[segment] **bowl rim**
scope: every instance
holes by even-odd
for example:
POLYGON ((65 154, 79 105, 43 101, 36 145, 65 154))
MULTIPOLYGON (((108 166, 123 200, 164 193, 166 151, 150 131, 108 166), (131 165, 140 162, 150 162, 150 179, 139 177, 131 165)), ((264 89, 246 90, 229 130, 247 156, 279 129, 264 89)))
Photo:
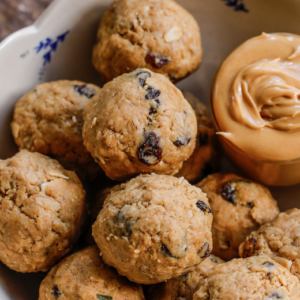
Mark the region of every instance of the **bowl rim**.
POLYGON ((0 42, 0 51, 6 47, 9 43, 21 36, 22 36, 27 33, 30 34, 37 33, 41 26, 47 18, 49 14, 53 11, 55 7, 66 0, 53 0, 43 11, 39 16, 32 24, 22 28, 10 34, 6 37, 0 42))

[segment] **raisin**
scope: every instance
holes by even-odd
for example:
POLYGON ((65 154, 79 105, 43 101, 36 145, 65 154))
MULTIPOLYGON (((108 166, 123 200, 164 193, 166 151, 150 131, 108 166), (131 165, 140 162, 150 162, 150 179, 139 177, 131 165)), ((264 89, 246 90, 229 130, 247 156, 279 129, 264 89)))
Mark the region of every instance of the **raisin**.
POLYGON ((201 248, 197 251, 197 254, 201 254, 200 258, 205 258, 209 256, 210 254, 210 248, 208 243, 206 241, 201 248), (205 250, 206 245, 207 247, 205 250))
POLYGON ((230 181, 223 184, 221 191, 221 194, 224 199, 232 203, 234 203, 235 195, 235 188, 231 186, 231 182, 230 181))
POLYGON ((276 292, 273 293, 268 295, 269 298, 272 299, 282 299, 282 296, 280 295, 276 292))
POLYGON ((254 205, 253 202, 247 202, 246 205, 251 209, 252 209, 254 205))
POLYGON ((178 81, 178 77, 176 75, 170 74, 169 73, 169 77, 172 82, 177 82, 178 81))
POLYGON ((181 275, 182 278, 187 279, 189 277, 189 273, 185 273, 187 274, 181 275))
POLYGON ((174 142, 172 143, 177 147, 183 146, 185 144, 179 140, 177 140, 174 142))
POLYGON ((153 67, 158 69, 164 67, 162 66, 168 65, 171 61, 171 59, 167 57, 154 53, 148 53, 146 57, 146 62, 152 65, 153 67))
POLYGON ((137 153, 139 160, 145 164, 150 166, 158 164, 161 160, 162 158, 162 150, 160 146, 159 145, 159 137, 153 132, 151 132, 143 144, 138 148, 137 153))
POLYGON ((192 138, 186 138, 184 142, 183 142, 178 139, 174 142, 173 143, 176 147, 180 147, 186 145, 188 145, 191 139, 192 138))
POLYGON ((274 277, 273 276, 269 271, 267 274, 268 279, 270 280, 274 277))
POLYGON ((199 134, 199 138, 200 146, 206 145, 208 143, 208 139, 209 137, 207 133, 205 132, 206 133, 201 133, 199 134))
POLYGON ((132 231, 131 228, 132 228, 134 224, 126 222, 125 225, 125 230, 129 237, 132 235, 132 231))
POLYGON ((59 290, 57 285, 54 285, 51 291, 51 292, 55 297, 56 299, 60 297, 61 296, 61 292, 59 290))
POLYGON ((156 114, 157 112, 158 111, 154 108, 150 108, 149 113, 149 115, 156 114))
POLYGON ((173 258, 177 258, 173 256, 168 249, 164 244, 162 244, 161 251, 163 251, 167 256, 173 258))
POLYGON ((209 257, 209 256, 211 252, 209 246, 209 244, 207 248, 207 249, 204 254, 201 258, 205 258, 209 257))
POLYGON ((159 105, 160 107, 160 101, 161 100, 157 99, 155 101, 158 107, 159 105))
POLYGON ((118 213, 115 218, 114 222, 121 225, 122 226, 116 229, 120 232, 118 232, 118 235, 123 236, 121 235, 125 235, 129 237, 132 235, 132 230, 130 229, 134 226, 135 222, 129 218, 126 218, 125 213, 123 213, 120 211, 118 211, 118 213))
POLYGON ((252 256, 255 252, 256 247, 257 243, 257 239, 252 236, 249 236, 245 241, 245 245, 244 250, 242 254, 242 258, 244 258, 252 256))
POLYGON ((263 265, 269 268, 273 266, 274 266, 274 264, 268 261, 267 261, 263 263, 263 265))
POLYGON ((217 263, 217 259, 214 257, 210 257, 210 260, 215 263, 217 263))
POLYGON ((249 243, 251 247, 255 248, 257 244, 257 240, 253 237, 251 236, 248 240, 249 243))
POLYGON ((204 202, 200 200, 198 200, 196 204, 197 207, 202 211, 208 213, 212 213, 212 211, 210 207, 204 202))
POLYGON ((149 86, 146 91, 147 91, 147 93, 145 97, 145 99, 155 99, 159 97, 161 93, 160 91, 153 88, 154 87, 149 86))
POLYGON ((116 223, 124 223, 125 222, 125 218, 124 214, 121 213, 121 211, 118 211, 118 213, 114 221, 116 223))
POLYGON ((147 71, 139 71, 136 76, 140 79, 139 80, 140 86, 144 87, 145 85, 146 79, 150 77, 151 77, 151 73, 147 71))
POLYGON ((94 90, 89 89, 87 86, 88 85, 75 85, 73 86, 76 92, 83 96, 85 96, 89 99, 91 99, 97 92, 94 90))

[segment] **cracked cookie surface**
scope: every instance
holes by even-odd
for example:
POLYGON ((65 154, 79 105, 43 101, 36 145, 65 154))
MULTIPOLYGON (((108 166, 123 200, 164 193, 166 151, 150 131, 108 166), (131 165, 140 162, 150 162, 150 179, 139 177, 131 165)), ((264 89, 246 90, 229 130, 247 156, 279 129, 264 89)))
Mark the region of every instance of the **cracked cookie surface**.
POLYGON ((208 271, 219 264, 224 263, 223 260, 213 255, 208 256, 202 263, 196 266, 194 270, 177 278, 173 278, 165 282, 150 286, 147 295, 147 300, 192 300, 194 294, 204 282, 208 271))
POLYGON ((93 236, 101 251, 103 260, 109 265, 115 267, 120 274, 137 283, 152 284, 185 274, 191 270, 209 256, 212 244, 211 237, 211 228, 212 216, 206 196, 197 188, 190 185, 184 178, 179 179, 171 176, 151 174, 152 175, 141 175, 131 180, 126 184, 122 184, 120 190, 111 193, 106 199, 103 207, 93 227, 93 236))
POLYGON ((182 91, 183 95, 188 102, 189 102, 196 114, 198 130, 197 129, 196 145, 195 149, 193 153, 188 160, 183 163, 182 167, 179 171, 175 176, 178 177, 183 177, 191 183, 195 183, 197 182, 211 173, 216 172, 219 166, 220 156, 217 150, 216 140, 215 136, 215 132, 212 121, 210 117, 207 109, 205 105, 199 101, 196 97, 187 91, 182 91))
POLYGON ((160 174, 174 175, 181 168, 183 161, 189 158, 194 149, 197 130, 197 123, 195 114, 192 108, 179 90, 163 75, 154 73, 146 69, 139 69, 133 72, 123 75, 106 84, 101 90, 88 104, 84 112, 83 140, 86 147, 105 172, 107 176, 114 180, 126 180, 142 173, 149 173, 154 172, 160 174))
POLYGON ((26 150, 22 150, 12 158, 5 160, 0 160, 0 260, 11 269, 21 272, 31 272, 46 271, 57 261, 69 252, 80 235, 84 219, 85 197, 85 192, 80 181, 74 172, 65 170, 57 161, 38 153, 32 153, 26 150))
POLYGON ((192 73, 199 67, 202 57, 202 52, 200 32, 197 22, 187 11, 175 2, 171 0, 150 1, 148 0, 116 0, 104 15, 101 20, 97 35, 97 42, 93 50, 93 64, 102 76, 104 80, 109 81, 116 77, 139 68, 147 68, 167 76, 171 81, 175 82, 187 76, 192 73))
POLYGON ((16 144, 22 149, 26 149, 32 152, 37 152, 51 156, 56 159, 67 169, 74 170, 82 180, 91 179, 97 175, 101 170, 83 145, 82 135, 83 117, 83 111, 86 105, 90 100, 100 89, 99 87, 79 81, 59 80, 38 85, 32 90, 27 93, 16 103, 14 113, 13 120, 11 124, 12 131, 16 144))
POLYGON ((263 224, 275 218, 279 213, 277 203, 273 198, 268 188, 256 183, 233 174, 219 174, 217 173, 209 176, 196 185, 201 188, 204 193, 206 193, 213 213, 213 223, 212 227, 213 239, 213 254, 217 255, 225 260, 229 260, 238 257, 238 249, 240 245, 251 232, 257 229, 263 224))
POLYGON ((288 269, 291 273, 295 275, 300 279, 300 251, 299 247, 300 241, 300 210, 295 208, 279 214, 277 218, 263 225, 256 231, 251 233, 240 247, 239 251, 241 257, 245 257, 261 255, 267 255, 288 269))
POLYGON ((286 269, 268 257, 262 256, 260 257, 254 257, 243 259, 235 259, 229 262, 219 265, 208 271, 204 284, 194 295, 193 300, 275 300, 279 299, 294 300, 300 299, 300 284, 296 276, 294 276, 286 269))
POLYGON ((145 300, 142 289, 140 285, 131 282, 126 278, 121 276, 112 268, 106 266, 99 255, 99 250, 95 245, 84 249, 64 259, 50 271, 43 281, 40 287, 39 300, 84 300, 88 299, 103 300, 145 300))

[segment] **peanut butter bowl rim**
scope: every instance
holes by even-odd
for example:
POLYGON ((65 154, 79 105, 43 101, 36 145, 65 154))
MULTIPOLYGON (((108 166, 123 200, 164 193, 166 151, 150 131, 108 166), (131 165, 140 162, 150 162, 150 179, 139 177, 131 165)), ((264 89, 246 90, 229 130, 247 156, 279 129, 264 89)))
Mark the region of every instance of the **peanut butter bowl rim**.
POLYGON ((299 160, 300 146, 300 120, 291 113, 291 109, 298 110, 297 98, 291 108, 291 101, 285 102, 286 93, 299 95, 300 91, 300 41, 300 35, 283 33, 267 34, 263 33, 262 35, 249 39, 233 51, 223 62, 215 75, 210 102, 211 111, 217 131, 227 140, 249 156, 259 161, 285 163, 299 160), (241 87, 236 88, 236 79, 247 66, 259 62, 258 66, 254 66, 245 76, 249 83, 241 82, 241 87), (270 117, 270 122, 258 128, 257 123, 267 123, 259 113, 264 110, 275 115, 275 121, 270 117), (275 76, 279 85, 284 83, 281 93, 277 96, 279 88, 273 84, 275 76), (294 77, 292 81, 284 73, 281 77, 281 72, 285 67, 289 68, 286 73, 294 77), (274 99, 270 98, 263 99, 268 105, 260 103, 265 94, 273 96, 275 92, 274 99), (250 71, 255 74, 259 71, 258 78, 249 76, 250 71), (265 75, 260 69, 261 65, 267 70, 265 75), (246 93, 240 90, 246 85, 246 93), (241 95, 242 100, 238 102, 236 98, 241 95), (290 80, 291 84, 287 85, 285 80, 290 80), (252 120, 258 115, 259 120, 252 120), (275 70, 268 66, 273 64, 275 70), (285 62, 291 58, 291 62, 285 62), (254 100, 258 102, 256 106, 254 100), (258 98, 253 100, 254 96, 258 98), (278 105, 276 102, 281 101, 278 105))

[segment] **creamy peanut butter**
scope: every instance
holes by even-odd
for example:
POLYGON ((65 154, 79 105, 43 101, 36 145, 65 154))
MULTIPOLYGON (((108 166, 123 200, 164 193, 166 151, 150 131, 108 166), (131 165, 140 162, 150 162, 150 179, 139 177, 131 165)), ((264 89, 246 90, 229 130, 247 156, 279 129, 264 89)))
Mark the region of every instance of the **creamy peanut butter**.
POLYGON ((300 36, 291 34, 264 34, 247 41, 231 53, 221 66, 216 78, 213 93, 212 104, 213 112, 218 129, 218 133, 252 158, 269 161, 285 161, 300 158, 300 36))

